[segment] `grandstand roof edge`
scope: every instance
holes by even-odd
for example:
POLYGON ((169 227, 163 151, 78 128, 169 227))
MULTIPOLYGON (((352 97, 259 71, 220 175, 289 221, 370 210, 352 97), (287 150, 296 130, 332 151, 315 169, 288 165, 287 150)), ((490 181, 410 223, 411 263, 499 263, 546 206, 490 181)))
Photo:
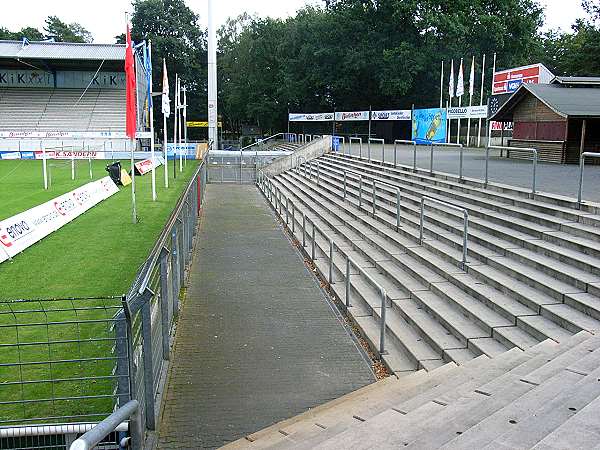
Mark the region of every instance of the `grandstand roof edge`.
POLYGON ((125 44, 119 44, 70 43, 56 42, 39 42, 33 41, 25 45, 20 41, 0 40, 0 58, 41 59, 80 60, 103 60, 124 61, 125 55, 125 44))

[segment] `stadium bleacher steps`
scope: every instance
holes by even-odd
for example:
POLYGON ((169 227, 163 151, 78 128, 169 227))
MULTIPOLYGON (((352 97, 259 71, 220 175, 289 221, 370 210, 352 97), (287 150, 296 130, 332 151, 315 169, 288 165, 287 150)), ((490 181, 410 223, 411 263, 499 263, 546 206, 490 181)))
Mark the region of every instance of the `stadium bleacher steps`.
MULTIPOLYGON (((345 278, 347 256, 362 269, 352 268, 350 280, 351 305, 346 312, 376 352, 378 347, 382 312, 380 294, 371 280, 386 290, 386 347, 382 359, 392 373, 402 381, 400 391, 421 377, 432 380, 484 370, 517 358, 553 365, 547 356, 537 357, 537 353, 569 348, 583 338, 598 349, 598 339, 589 337, 600 331, 600 217, 595 206, 586 204, 581 210, 569 199, 543 195, 530 196, 517 188, 492 186, 488 190, 472 179, 461 183, 454 177, 331 153, 269 179, 279 194, 269 196, 264 183, 258 184, 300 244, 303 240, 303 214, 307 219, 304 254, 311 255, 312 222, 315 226, 315 268, 325 281, 329 275, 330 240, 334 242, 331 292, 343 305, 346 299, 345 278), (440 205, 426 206, 424 242, 419 244, 420 205, 423 194, 466 209, 469 214, 468 264, 462 268, 462 213, 440 205), (396 186, 401 192, 400 228, 396 228, 396 186), (370 179, 380 180, 376 192, 376 214, 372 214, 373 196, 370 179), (363 174, 362 194, 359 194, 359 179, 351 174, 363 174), (344 170, 347 189, 344 199, 344 170)), ((382 413, 381 425, 373 425, 374 429, 407 429, 409 445, 423 436, 411 430, 432 412, 455 411, 459 416, 482 399, 507 391, 502 385, 484 386, 492 378, 474 386, 486 394, 460 390, 461 397, 451 399, 459 410, 449 409, 450 401, 422 403, 410 418, 406 404, 390 411, 391 403, 379 396, 373 413, 382 413)), ((350 444, 340 433, 371 415, 357 412, 349 416, 347 423, 316 421, 296 431, 286 429, 271 436, 277 445, 299 444, 306 449, 316 444, 307 436, 315 433, 332 440, 329 449, 350 444)), ((556 391, 556 385, 573 383, 574 396, 579 385, 568 370, 557 379, 549 377, 537 384, 549 381, 548 396, 556 391)), ((514 384, 516 397, 503 398, 507 406, 528 397, 519 381, 506 374, 510 395, 514 384)), ((458 445, 477 449, 467 437, 441 435, 458 445)), ((447 442, 420 442, 415 448, 434 448, 447 442)), ((478 424, 467 422, 459 431, 468 437, 467 429, 478 424)), ((447 416, 443 418, 426 426, 443 426, 447 416)), ((600 365, 589 365, 586 375, 600 365)), ((348 439, 359 438, 348 430, 348 439)), ((368 430, 368 421, 360 427, 368 430)))
POLYGON ((598 448, 600 441, 597 418, 600 411, 600 338, 583 330, 559 343, 547 339, 525 350, 514 348, 493 358, 482 355, 459 366, 450 362, 428 372, 421 370, 400 378, 390 377, 290 419, 279 423, 225 446, 226 449, 277 449, 404 448, 427 449, 569 449, 598 448))

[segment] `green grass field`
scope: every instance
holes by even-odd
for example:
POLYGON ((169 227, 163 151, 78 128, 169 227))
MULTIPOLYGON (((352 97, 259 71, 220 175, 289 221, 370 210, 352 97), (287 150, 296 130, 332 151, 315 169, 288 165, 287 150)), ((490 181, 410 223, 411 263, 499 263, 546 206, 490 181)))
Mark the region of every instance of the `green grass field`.
MULTIPOLYGON (((79 420, 99 420, 91 414, 111 412, 113 402, 112 395, 115 379, 111 376, 114 365, 112 350, 114 339, 111 320, 120 307, 119 296, 127 292, 139 268, 149 253, 198 163, 191 161, 174 181, 171 168, 169 189, 164 188, 164 168, 157 170, 158 202, 151 201, 151 175, 136 178, 139 223, 133 225, 131 215, 131 189, 122 187, 121 191, 9 261, 0 264, 0 424, 18 423, 27 419, 63 416, 79 416, 79 420), (86 296, 118 298, 94 300, 20 301, 15 299, 44 299, 82 297, 86 296), (98 396, 82 400, 60 400, 60 398, 98 396), (46 324, 73 320, 72 324, 46 324), (86 361, 67 362, 81 359, 86 361)), ((90 181, 87 162, 79 162, 76 181, 72 181, 69 164, 53 167, 51 189, 43 191, 41 161, 0 161, 0 220, 42 203, 90 181)), ((94 180, 106 176, 106 161, 94 161, 93 166, 94 180)))
MULTIPOLYGON (((173 209, 178 198, 198 163, 191 160, 174 181, 170 170, 170 189, 164 189, 164 172, 162 167, 157 170, 157 191, 158 201, 153 202, 151 192, 151 176, 136 177, 137 207, 140 223, 132 224, 130 188, 124 188, 117 194, 91 209, 86 213, 17 256, 10 262, 0 263, 0 279, 2 283, 0 299, 75 297, 86 296, 119 295, 126 292, 138 269, 145 259, 173 209)), ((41 161, 0 161, 0 221, 76 188, 90 181, 86 162, 79 163, 77 180, 71 181, 70 165, 53 169, 53 182, 49 191, 44 191, 41 166, 41 161)), ((93 171, 95 180, 106 176, 106 161, 95 161, 93 171)))

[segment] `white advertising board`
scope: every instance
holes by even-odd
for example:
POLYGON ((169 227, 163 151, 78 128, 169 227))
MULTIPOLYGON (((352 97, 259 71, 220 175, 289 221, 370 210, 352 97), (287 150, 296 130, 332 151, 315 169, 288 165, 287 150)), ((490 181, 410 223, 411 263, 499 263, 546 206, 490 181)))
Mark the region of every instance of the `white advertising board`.
POLYGON ((153 162, 151 158, 146 159, 142 161, 135 163, 135 167, 140 175, 144 175, 151 172, 153 168, 157 168, 164 164, 164 159, 162 156, 156 155, 153 162))
POLYGON ((32 245, 73 220, 102 201, 110 197, 120 190, 108 176, 99 180, 88 183, 81 187, 47 202, 4 220, 0 221, 0 263, 12 258, 32 245))
MULTIPOLYGON (((13 139, 127 139, 125 132, 78 132, 56 131, 41 132, 27 131, 0 131, 0 138, 13 139)), ((151 138, 151 133, 138 131, 136 134, 136 138, 141 139, 147 139, 151 138)))
POLYGON ((474 119, 483 118, 487 118, 488 113, 488 109, 487 105, 478 106, 454 107, 448 108, 447 113, 447 118, 451 120, 454 119, 467 119, 469 118, 474 119))
POLYGON ((358 111, 354 112, 335 112, 335 121, 369 121, 369 111, 358 111))
POLYGON ((371 116, 371 120, 378 120, 401 121, 405 120, 410 121, 412 117, 412 110, 391 110, 389 111, 372 111, 371 116))
POLYGON ((289 122, 316 122, 329 121, 333 121, 334 117, 334 113, 289 113, 289 122))

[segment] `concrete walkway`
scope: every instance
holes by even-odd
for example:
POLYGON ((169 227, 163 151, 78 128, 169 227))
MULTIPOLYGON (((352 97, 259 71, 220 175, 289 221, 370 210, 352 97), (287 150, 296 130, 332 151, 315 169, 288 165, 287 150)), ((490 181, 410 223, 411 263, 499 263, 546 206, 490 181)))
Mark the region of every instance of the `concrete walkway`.
POLYGON ((330 307, 316 281, 284 235, 260 193, 254 186, 224 185, 208 185, 205 209, 187 294, 180 316, 166 399, 160 426, 159 448, 215 448, 359 388, 374 381, 368 362, 330 307))

